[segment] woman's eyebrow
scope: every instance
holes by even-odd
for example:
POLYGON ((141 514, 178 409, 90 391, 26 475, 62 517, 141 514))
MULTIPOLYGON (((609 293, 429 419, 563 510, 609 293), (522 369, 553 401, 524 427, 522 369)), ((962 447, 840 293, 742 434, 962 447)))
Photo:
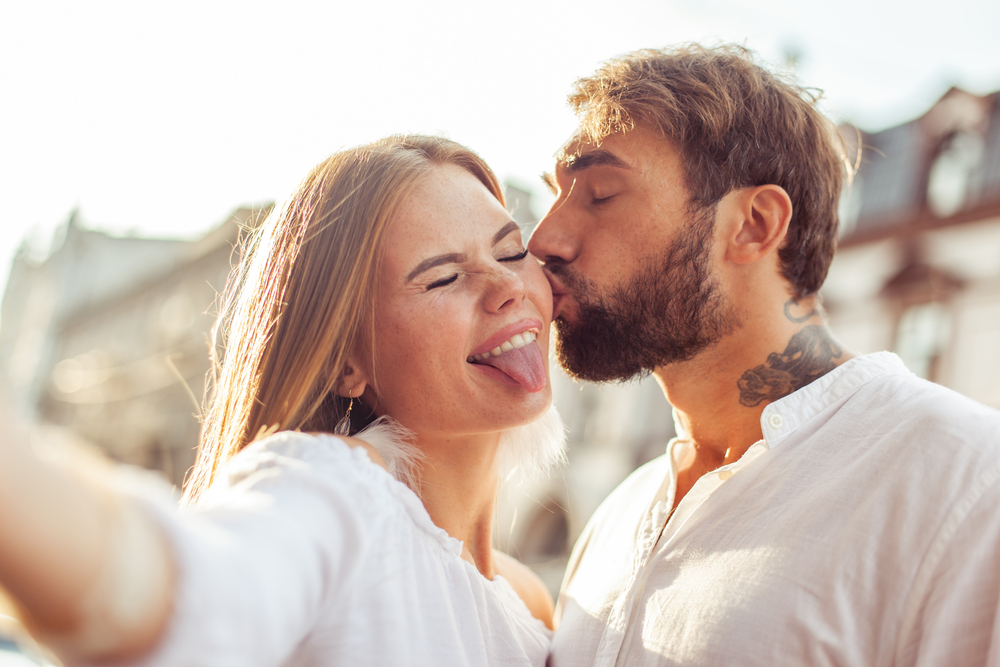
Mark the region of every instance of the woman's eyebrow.
POLYGON ((495 245, 512 232, 521 230, 514 220, 509 222, 494 235, 493 240, 493 245, 495 245))
MULTIPOLYGON (((460 263, 466 261, 466 255, 459 253, 450 253, 429 258, 421 262, 407 275, 406 280, 408 282, 412 281, 416 276, 423 272, 440 265, 451 263, 460 263)), ((520 229, 516 222, 510 221, 495 234, 491 243, 495 245, 511 233, 520 229)))
POLYGON ((436 256, 426 259, 419 264, 407 275, 406 282, 412 281, 419 274, 430 269, 443 264, 454 263, 460 263, 466 261, 466 255, 457 253, 436 256))

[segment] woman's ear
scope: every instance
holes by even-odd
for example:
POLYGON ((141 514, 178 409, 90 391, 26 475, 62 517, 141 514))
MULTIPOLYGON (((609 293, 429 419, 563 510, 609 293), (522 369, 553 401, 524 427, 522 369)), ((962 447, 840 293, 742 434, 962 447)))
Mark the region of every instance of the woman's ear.
POLYGON ((357 364, 352 363, 348 363, 344 368, 341 374, 334 392, 339 396, 350 398, 357 398, 361 396, 368 384, 367 377, 357 364))
POLYGON ((786 191, 778 185, 768 184, 738 191, 734 203, 736 209, 731 212, 738 216, 734 232, 729 241, 726 253, 726 259, 735 263, 742 264, 754 262, 770 254, 781 246, 785 238, 792 213, 792 203, 786 191))

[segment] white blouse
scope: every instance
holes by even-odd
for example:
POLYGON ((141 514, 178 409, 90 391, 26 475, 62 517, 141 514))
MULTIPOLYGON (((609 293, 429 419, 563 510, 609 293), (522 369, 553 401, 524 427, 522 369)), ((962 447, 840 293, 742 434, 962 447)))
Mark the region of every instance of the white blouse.
POLYGON ((532 615, 507 581, 498 575, 492 582, 461 557, 462 543, 434 524, 417 495, 370 460, 363 448, 351 448, 334 436, 282 432, 248 447, 231 460, 197 509, 182 515, 160 503, 144 502, 159 518, 175 548, 179 577, 175 606, 167 632, 156 649, 134 665, 172 667, 386 665, 543 666, 548 654, 552 633, 532 615))

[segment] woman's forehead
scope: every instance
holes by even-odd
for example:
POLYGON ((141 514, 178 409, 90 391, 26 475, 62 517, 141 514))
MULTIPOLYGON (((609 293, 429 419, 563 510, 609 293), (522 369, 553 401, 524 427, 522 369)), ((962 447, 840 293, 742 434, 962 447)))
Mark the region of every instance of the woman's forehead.
POLYGON ((439 248, 443 252, 458 251, 458 246, 491 241, 496 232, 509 222, 509 217, 500 203, 476 177, 464 169, 454 165, 443 165, 435 168, 419 182, 403 201, 389 225, 386 251, 392 255, 407 255, 439 248))

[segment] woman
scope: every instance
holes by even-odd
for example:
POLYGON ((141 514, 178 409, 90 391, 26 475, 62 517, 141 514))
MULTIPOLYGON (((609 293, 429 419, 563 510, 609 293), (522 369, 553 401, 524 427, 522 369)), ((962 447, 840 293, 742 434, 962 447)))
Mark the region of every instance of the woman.
POLYGON ((492 549, 492 522, 498 479, 518 463, 541 467, 561 457, 561 425, 544 418, 552 400, 545 358, 552 304, 547 280, 525 249, 494 176, 478 156, 451 141, 425 137, 394 137, 333 156, 313 170, 285 208, 257 232, 225 302, 222 337, 225 350, 205 424, 202 449, 184 499, 193 509, 182 517, 151 497, 146 484, 96 482, 41 464, 20 448, 0 446, 0 580, 22 606, 29 627, 68 660, 132 659, 143 665, 545 664, 553 603, 540 583, 524 566, 492 549), (379 418, 366 441, 347 435, 379 418))

